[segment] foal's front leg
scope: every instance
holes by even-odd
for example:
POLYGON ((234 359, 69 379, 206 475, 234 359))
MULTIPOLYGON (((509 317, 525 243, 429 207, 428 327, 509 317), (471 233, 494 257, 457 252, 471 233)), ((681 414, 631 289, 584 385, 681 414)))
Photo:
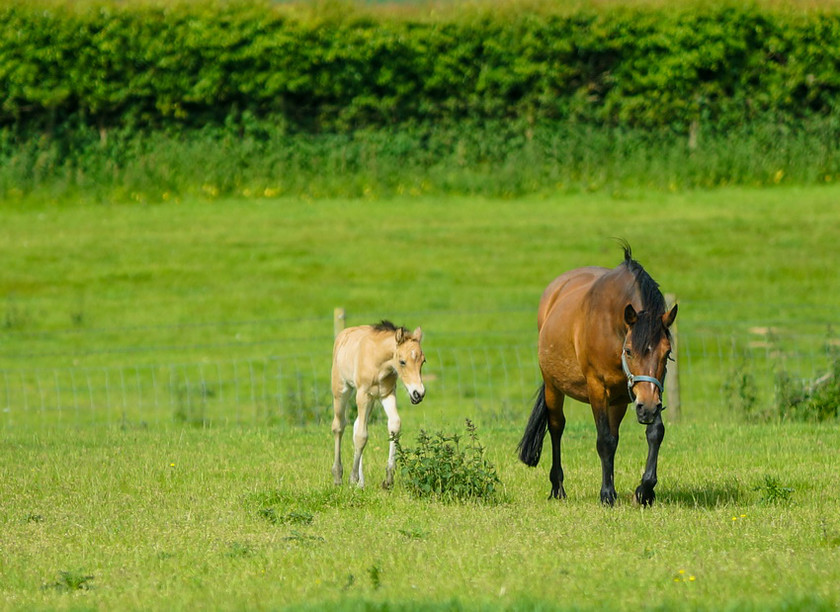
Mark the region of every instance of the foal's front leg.
POLYGON ((649 447, 645 471, 640 485, 635 492, 635 497, 637 502, 642 505, 648 506, 652 505, 655 499, 654 487, 657 485, 657 471, 658 455, 661 444, 664 438, 665 429, 661 418, 661 414, 657 414, 656 418, 651 424, 647 425, 646 431, 646 435, 649 447))
POLYGON ((368 420, 373 403, 373 399, 366 391, 358 390, 356 396, 358 412, 353 428, 354 436, 354 454, 353 463, 350 476, 350 483, 364 488, 364 478, 362 464, 362 455, 368 439, 368 420))
POLYGON ((396 446, 395 437, 400 433, 401 427, 401 422, 396 405, 396 395, 393 393, 381 399, 381 402, 388 418, 389 446, 389 454, 386 469, 386 476, 381 487, 388 489, 393 485, 396 462, 396 446))

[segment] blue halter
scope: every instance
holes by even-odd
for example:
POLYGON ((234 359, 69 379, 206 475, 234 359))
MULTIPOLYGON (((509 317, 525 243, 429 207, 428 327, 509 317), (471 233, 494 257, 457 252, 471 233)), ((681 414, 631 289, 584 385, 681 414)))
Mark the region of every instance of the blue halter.
POLYGON ((635 401, 635 395, 633 392, 634 385, 639 382, 649 382, 655 385, 660 390, 660 398, 664 392, 664 384, 654 377, 641 375, 633 375, 630 371, 626 359, 626 354, 624 350, 622 350, 621 359, 622 367, 627 379, 628 392, 632 402, 635 401))

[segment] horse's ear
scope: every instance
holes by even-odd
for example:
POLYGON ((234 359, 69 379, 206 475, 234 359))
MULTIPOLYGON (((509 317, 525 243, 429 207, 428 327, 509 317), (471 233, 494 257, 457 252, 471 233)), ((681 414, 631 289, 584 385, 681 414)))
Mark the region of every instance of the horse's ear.
POLYGON ((677 315, 678 306, 676 303, 671 310, 667 313, 663 315, 662 320, 666 328, 670 328, 675 320, 677 315))
POLYGON ((397 345, 402 344, 405 340, 405 333, 404 328, 400 327, 396 329, 395 333, 395 337, 397 345))
POLYGON ((418 326, 412 333, 412 337, 418 342, 422 342, 423 333, 421 327, 418 326))
POLYGON ((632 304, 628 304, 625 309, 624 315, 625 321, 627 325, 632 327, 638 320, 638 316, 636 311, 633 307, 632 304))

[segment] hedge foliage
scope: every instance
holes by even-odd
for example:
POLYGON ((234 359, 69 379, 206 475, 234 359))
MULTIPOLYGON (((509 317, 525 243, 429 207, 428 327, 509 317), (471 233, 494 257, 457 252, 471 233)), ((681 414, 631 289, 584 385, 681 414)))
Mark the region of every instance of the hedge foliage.
POLYGON ((797 10, 727 2, 672 6, 609 3, 562 10, 547 2, 527 6, 512 2, 442 12, 363 7, 349 4, 291 5, 258 0, 223 2, 204 0, 169 5, 132 1, 112 2, 89 0, 81 5, 59 0, 7 0, 0 9, 0 128, 20 134, 71 124, 106 130, 112 128, 181 130, 268 118, 290 131, 339 132, 423 123, 516 119, 535 122, 565 120, 637 127, 669 127, 685 133, 694 121, 725 128, 761 117, 792 123, 804 118, 837 115, 840 110, 840 12, 833 10, 797 10))

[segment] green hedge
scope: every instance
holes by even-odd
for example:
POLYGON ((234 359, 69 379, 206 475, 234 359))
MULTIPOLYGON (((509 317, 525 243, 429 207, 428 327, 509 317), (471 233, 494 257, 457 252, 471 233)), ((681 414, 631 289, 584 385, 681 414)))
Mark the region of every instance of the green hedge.
POLYGON ((447 10, 437 17, 421 11, 325 4, 315 8, 253 0, 245 2, 193 2, 166 6, 137 2, 87 2, 82 7, 60 0, 37 2, 11 0, 0 9, 0 127, 20 134, 78 124, 105 130, 117 127, 178 130, 270 119, 290 131, 338 132, 417 123, 517 119, 535 122, 561 120, 641 127, 663 127, 686 133, 693 122, 725 128, 758 118, 795 122, 808 117, 837 115, 840 103, 840 12, 829 10, 798 11, 752 5, 710 3, 675 7, 611 4, 565 11, 538 3, 525 10, 515 3, 447 10))

